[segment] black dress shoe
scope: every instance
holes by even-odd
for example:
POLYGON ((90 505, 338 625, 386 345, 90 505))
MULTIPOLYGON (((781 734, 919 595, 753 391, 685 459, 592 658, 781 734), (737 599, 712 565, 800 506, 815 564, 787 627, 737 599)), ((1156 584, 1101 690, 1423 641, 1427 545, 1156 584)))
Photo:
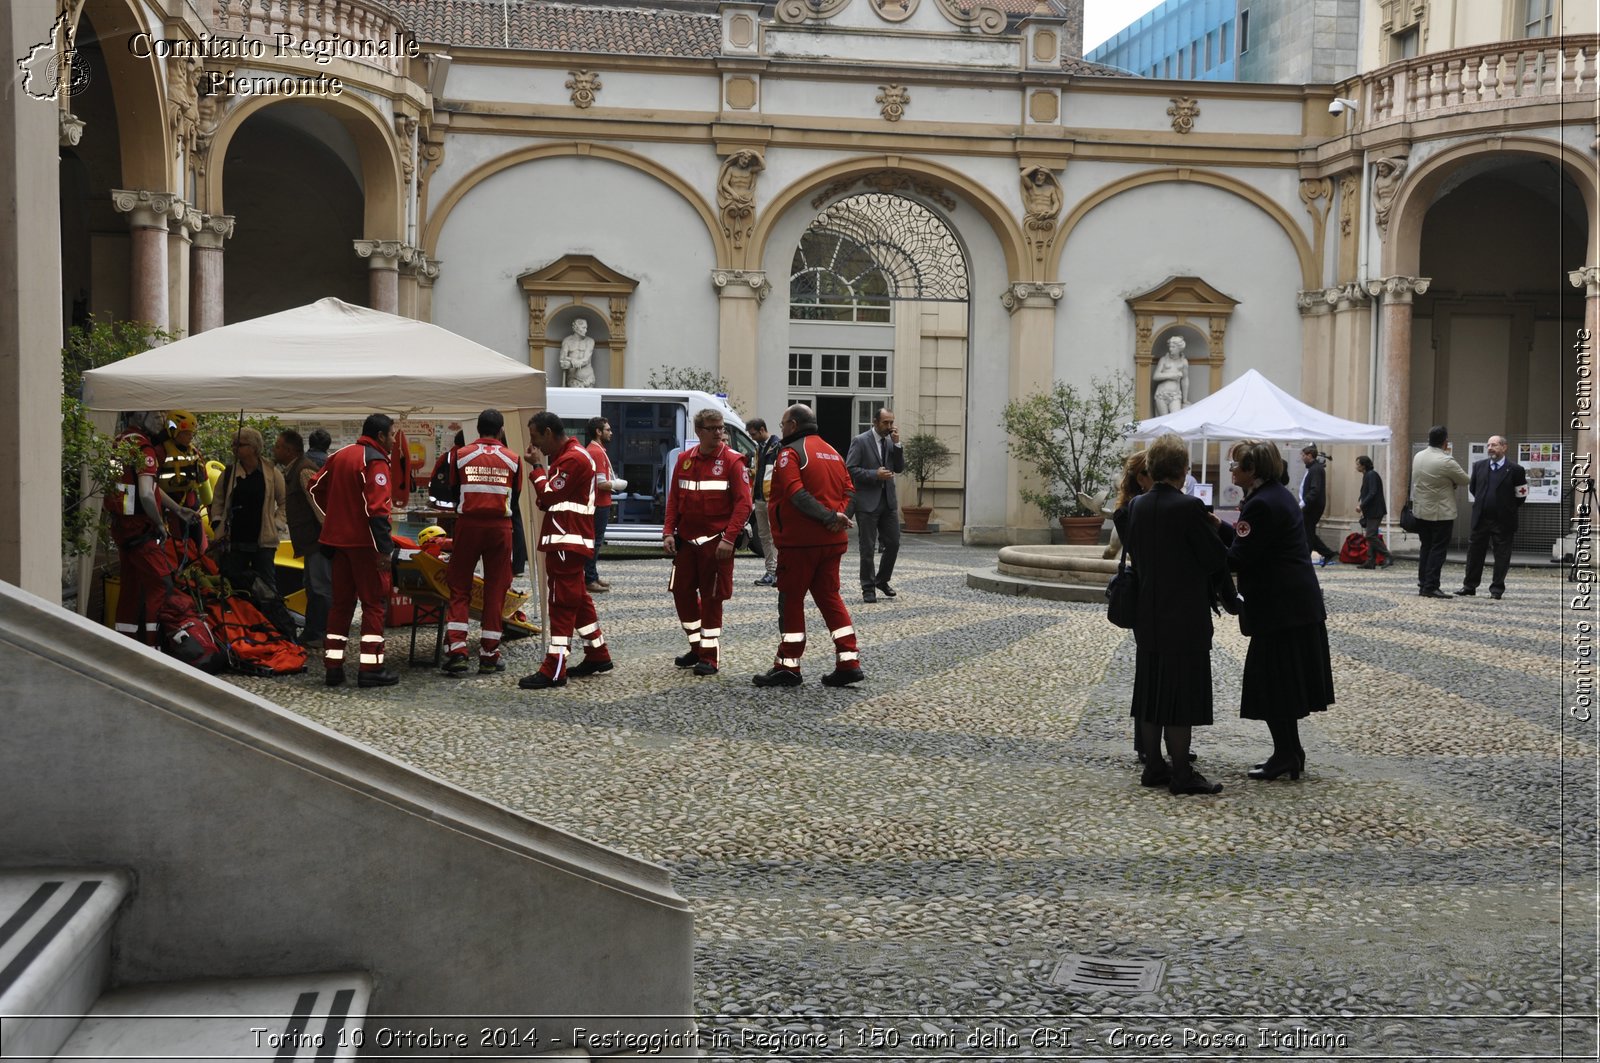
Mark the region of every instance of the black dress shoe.
POLYGON ((881 582, 876 585, 877 589, 884 595, 889 598, 893 598, 897 596, 897 592, 886 582, 881 582))
POLYGON ((821 679, 822 684, 829 687, 841 687, 863 681, 865 677, 863 670, 857 667, 852 669, 838 668, 821 679))
POLYGON ((1269 758, 1269 760, 1249 770, 1248 779, 1267 781, 1275 780, 1287 773, 1292 781, 1299 779, 1303 766, 1303 761, 1296 757, 1287 757, 1280 759, 1269 758))
POLYGON ((1221 784, 1210 783, 1203 775, 1191 768, 1183 774, 1174 774, 1168 788, 1170 793, 1177 795, 1210 795, 1220 793, 1223 788, 1221 784))
POLYGON ((804 682, 800 673, 774 667, 767 672, 753 677, 753 684, 758 687, 768 688, 775 687, 798 687, 804 682))
POLYGON ((692 668, 699 662, 700 658, 697 651, 692 649, 674 658, 674 664, 680 668, 692 668))
POLYGON ((1141 774, 1140 785, 1147 787, 1161 787, 1168 786, 1171 781, 1171 772, 1170 767, 1164 758, 1157 758, 1147 762, 1141 774))
POLYGON ((521 678, 518 684, 519 688, 527 690, 540 690, 567 686, 567 675, 555 680, 541 672, 521 678))
POLYGON ((1491 590, 1490 595, 1493 600, 1500 600, 1503 596, 1503 591, 1491 590))
POLYGON ((572 677, 580 678, 612 671, 615 663, 610 659, 596 660, 586 657, 576 665, 571 667, 567 674, 572 677))
POLYGON ((1453 592, 1455 596, 1475 596, 1476 593, 1475 589, 1463 587, 1453 592))
POLYGON ((386 671, 361 671, 358 676, 358 688, 386 687, 396 685, 400 678, 396 672, 386 671))
POLYGON ((1436 588, 1435 589, 1419 592, 1420 596, 1438 599, 1450 600, 1452 596, 1447 594, 1436 588))
POLYGON ((876 603, 877 599, 875 587, 869 586, 864 588, 863 593, 863 601, 866 603, 876 603))

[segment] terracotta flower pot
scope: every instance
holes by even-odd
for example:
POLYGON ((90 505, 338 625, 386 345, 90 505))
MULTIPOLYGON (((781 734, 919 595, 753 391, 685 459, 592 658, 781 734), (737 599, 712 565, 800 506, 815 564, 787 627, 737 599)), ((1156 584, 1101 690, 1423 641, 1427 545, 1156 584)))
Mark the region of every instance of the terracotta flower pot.
POLYGON ((931 506, 913 506, 907 505, 902 507, 903 525, 903 531, 910 533, 928 533, 928 526, 932 510, 931 506))
POLYGON ((1058 518, 1067 545, 1097 545, 1104 518, 1098 516, 1086 517, 1063 516, 1058 518))

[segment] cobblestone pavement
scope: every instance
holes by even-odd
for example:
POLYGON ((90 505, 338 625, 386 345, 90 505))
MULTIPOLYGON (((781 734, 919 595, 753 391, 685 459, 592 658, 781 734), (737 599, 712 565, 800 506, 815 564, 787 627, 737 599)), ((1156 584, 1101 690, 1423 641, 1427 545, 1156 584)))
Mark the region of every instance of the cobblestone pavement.
POLYGON ((1269 750, 1263 726, 1236 718, 1245 641, 1225 618, 1216 635, 1217 726, 1196 732, 1202 769, 1227 787, 1218 798, 1178 797, 1139 787, 1129 739, 1133 639, 1105 622, 1102 607, 998 597, 966 589, 963 573, 995 556, 939 538, 909 538, 894 582, 901 596, 869 607, 847 594, 862 641, 866 684, 834 691, 816 682, 832 663, 813 639, 800 690, 757 691, 749 677, 769 666, 776 639, 775 591, 751 586, 761 563, 744 557, 725 626, 723 675, 700 680, 671 665, 682 646, 660 560, 611 561, 602 567, 615 588, 596 600, 618 670, 540 695, 517 690, 516 678, 536 668, 537 640, 511 644, 505 675, 456 681, 417 669, 390 690, 325 689, 319 676, 237 682, 318 721, 528 815, 667 866, 697 914, 697 1004, 713 1057, 1015 1057, 1594 1058, 1596 991, 1596 730, 1565 715, 1561 679, 1573 656, 1558 571, 1514 569, 1505 601, 1419 599, 1413 570, 1324 569, 1339 704, 1302 726, 1310 767, 1301 782, 1249 783, 1243 773, 1269 750), (1050 980, 1066 954, 1166 964, 1153 993, 1071 992, 1050 980))

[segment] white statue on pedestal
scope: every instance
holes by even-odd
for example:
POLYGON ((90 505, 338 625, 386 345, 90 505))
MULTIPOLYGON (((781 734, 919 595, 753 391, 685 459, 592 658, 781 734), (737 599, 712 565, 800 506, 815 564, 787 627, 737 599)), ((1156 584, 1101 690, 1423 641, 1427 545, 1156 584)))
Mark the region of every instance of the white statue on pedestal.
POLYGON ((1187 342, 1180 336, 1171 336, 1168 341, 1167 351, 1155 362, 1152 371, 1152 379, 1155 384, 1153 397, 1156 416, 1161 416, 1181 410, 1187 403, 1189 363, 1184 354, 1187 342))
POLYGON ((591 388, 595 386, 596 380, 592 365, 595 341, 587 336, 588 324, 584 318, 579 317, 573 322, 573 333, 563 340, 560 351, 559 364, 563 371, 563 386, 578 388, 591 388))

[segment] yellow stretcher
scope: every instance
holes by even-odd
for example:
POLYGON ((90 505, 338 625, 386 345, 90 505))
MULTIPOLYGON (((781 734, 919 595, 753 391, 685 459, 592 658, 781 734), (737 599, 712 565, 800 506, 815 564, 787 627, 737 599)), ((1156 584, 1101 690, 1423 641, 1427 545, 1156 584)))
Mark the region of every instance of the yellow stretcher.
MULTIPOLYGON (((452 594, 446 579, 447 563, 430 554, 402 549, 395 567, 395 591, 407 594, 423 594, 448 602, 452 594)), ((509 641, 542 633, 539 626, 527 619, 521 610, 531 596, 513 590, 508 591, 502 611, 504 640, 509 641)), ((280 567, 303 570, 304 560, 294 555, 291 543, 284 541, 279 544, 274 563, 280 567)), ((472 619, 481 620, 484 584, 480 577, 474 576, 468 614, 472 619)), ((304 616, 306 592, 302 589, 284 597, 285 604, 292 610, 304 616)))

